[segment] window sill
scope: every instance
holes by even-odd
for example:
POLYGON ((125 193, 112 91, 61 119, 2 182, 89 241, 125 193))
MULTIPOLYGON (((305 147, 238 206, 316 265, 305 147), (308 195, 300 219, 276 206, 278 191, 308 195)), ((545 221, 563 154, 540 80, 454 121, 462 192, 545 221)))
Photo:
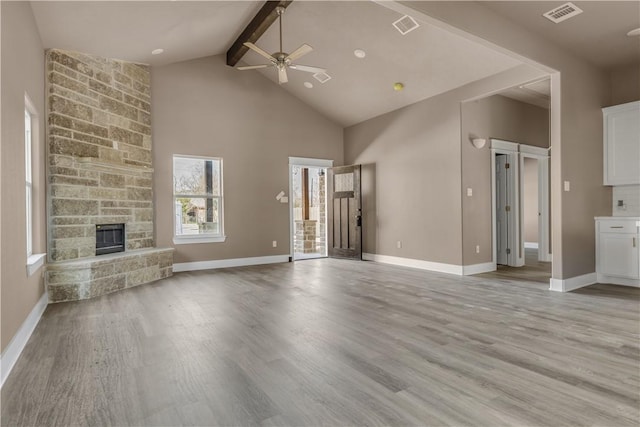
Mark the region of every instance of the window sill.
POLYGON ((44 265, 46 258, 46 252, 41 254, 33 254, 27 258, 27 263, 26 268, 28 277, 33 275, 38 269, 44 265))
POLYGON ((186 244, 214 243, 218 243, 225 242, 227 236, 213 236, 201 235, 203 236, 197 235, 199 236, 174 236, 173 243, 177 245, 186 244))

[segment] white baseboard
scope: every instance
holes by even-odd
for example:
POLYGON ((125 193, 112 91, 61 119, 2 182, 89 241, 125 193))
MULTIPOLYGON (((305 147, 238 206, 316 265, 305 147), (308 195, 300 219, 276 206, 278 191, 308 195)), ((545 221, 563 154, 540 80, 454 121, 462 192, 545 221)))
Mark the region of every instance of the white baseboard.
POLYGON ((459 265, 440 263, 414 259, 391 256, 367 253, 363 253, 362 258, 363 260, 408 267, 431 271, 440 272, 459 275, 463 275, 463 267, 459 265))
POLYGON ((497 267, 496 263, 490 262, 478 264, 470 265, 466 265, 462 267, 463 271, 463 275, 471 275, 489 272, 496 271, 497 267))
POLYGON ((595 272, 566 279, 557 279, 551 278, 549 290, 553 291, 562 292, 567 292, 586 286, 597 283, 597 276, 595 272))
POLYGON ((527 249, 538 249, 539 247, 539 246, 538 242, 524 242, 524 248, 527 249))
POLYGON ((597 282, 605 284, 612 284, 626 286, 636 287, 640 287, 640 279, 633 279, 614 277, 605 275, 598 273, 597 276, 597 282))
POLYGON ((173 264, 173 272, 180 272, 213 269, 236 267, 258 265, 289 262, 289 254, 283 255, 257 257, 253 257, 230 259, 212 260, 206 261, 190 262, 173 264))
POLYGON ((4 385, 5 381, 15 365, 44 312, 48 304, 48 293, 45 291, 42 296, 33 308, 25 320, 7 346, 0 356, 0 388, 4 385))

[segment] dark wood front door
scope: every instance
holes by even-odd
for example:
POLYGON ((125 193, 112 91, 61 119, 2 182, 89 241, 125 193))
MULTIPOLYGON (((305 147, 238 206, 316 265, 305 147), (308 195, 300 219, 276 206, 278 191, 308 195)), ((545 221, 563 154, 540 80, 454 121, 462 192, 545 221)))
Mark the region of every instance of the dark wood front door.
POLYGON ((361 260, 361 230, 362 222, 360 180, 361 165, 352 165, 332 168, 328 169, 328 236, 329 240, 328 251, 329 257, 356 259, 361 260))

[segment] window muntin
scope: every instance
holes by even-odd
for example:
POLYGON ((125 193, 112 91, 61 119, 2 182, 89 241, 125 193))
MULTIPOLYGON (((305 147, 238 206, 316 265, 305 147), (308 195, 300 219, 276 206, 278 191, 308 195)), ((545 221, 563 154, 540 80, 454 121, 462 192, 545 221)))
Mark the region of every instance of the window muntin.
POLYGON ((223 219, 222 174, 222 159, 176 155, 173 158, 173 173, 174 189, 173 193, 175 230, 174 228, 174 237, 180 239, 191 239, 224 237, 223 219))

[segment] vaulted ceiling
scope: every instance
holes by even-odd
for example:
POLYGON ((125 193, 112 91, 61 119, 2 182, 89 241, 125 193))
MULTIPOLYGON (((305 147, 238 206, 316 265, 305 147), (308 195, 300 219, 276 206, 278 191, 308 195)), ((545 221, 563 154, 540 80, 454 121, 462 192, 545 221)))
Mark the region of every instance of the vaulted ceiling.
MULTIPOLYGON (((291 2, 285 13, 283 24, 284 50, 290 52, 304 42, 313 46, 315 50, 298 61, 303 64, 325 67, 332 78, 325 83, 317 82, 309 72, 289 71, 289 82, 281 87, 337 123, 347 126, 413 103, 518 65, 518 61, 452 33, 424 22, 414 31, 402 36, 391 24, 402 15, 377 2, 363 1, 300 1, 291 2), (353 51, 360 48, 367 53, 364 59, 355 58, 353 51), (395 92, 392 85, 402 81, 405 90, 395 92), (305 82, 312 83, 312 88, 304 87, 305 82)), ((61 48, 158 66, 206 56, 224 54, 262 5, 262 1, 94 1, 44 1, 31 3, 35 18, 45 48, 61 48), (153 56, 151 50, 163 48, 164 54, 153 56)), ((634 9, 624 2, 584 2, 585 18, 565 21, 572 26, 546 28, 540 13, 560 4, 560 2, 514 2, 487 2, 487 6, 538 33, 550 32, 545 36, 581 55, 589 56, 591 62, 604 67, 633 61, 634 55, 619 38, 619 33, 640 18, 626 16, 634 9), (601 3, 625 3, 612 15, 605 14, 601 3), (602 15, 598 27, 588 12, 602 15), (606 52, 611 46, 616 46, 616 52, 606 52)), ((255 43, 270 53, 278 51, 278 32, 275 24, 255 43)), ((243 59, 244 64, 263 64, 263 59, 250 51, 243 59)), ((237 71, 260 73, 277 83, 275 70, 267 69, 263 71, 237 71)))

